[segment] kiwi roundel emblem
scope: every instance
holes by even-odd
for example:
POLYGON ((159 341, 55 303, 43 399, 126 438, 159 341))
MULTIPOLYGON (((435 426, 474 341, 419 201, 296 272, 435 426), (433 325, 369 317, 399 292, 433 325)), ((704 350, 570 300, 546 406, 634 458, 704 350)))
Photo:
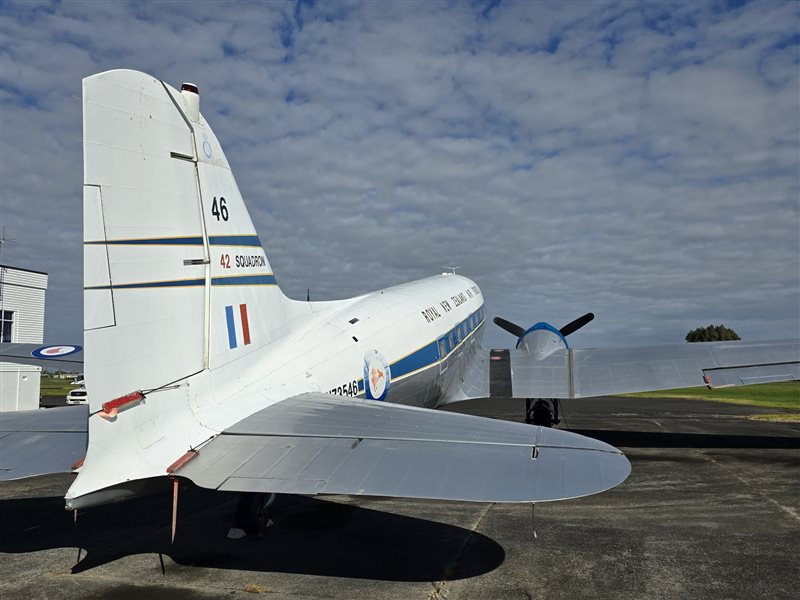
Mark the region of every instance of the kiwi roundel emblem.
POLYGON ((378 351, 373 349, 367 352, 364 357, 364 386, 366 398, 376 400, 385 400, 390 387, 391 375, 389 364, 382 355, 378 351))

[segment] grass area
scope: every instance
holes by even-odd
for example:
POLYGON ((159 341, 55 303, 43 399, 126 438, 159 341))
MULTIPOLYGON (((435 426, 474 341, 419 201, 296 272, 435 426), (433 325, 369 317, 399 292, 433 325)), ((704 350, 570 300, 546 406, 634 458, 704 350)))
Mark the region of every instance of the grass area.
POLYGON ((40 396, 65 396, 70 390, 79 388, 80 386, 71 385, 71 379, 59 379, 46 373, 42 373, 40 387, 40 396))
POLYGON ((703 387, 687 388, 630 394, 624 395, 628 397, 651 398, 684 398, 710 400, 729 403, 787 409, 800 412, 800 382, 781 382, 725 388, 710 389, 703 387))
POLYGON ((781 422, 800 423, 800 413, 772 413, 768 414, 761 414, 748 416, 749 419, 758 421, 781 422))

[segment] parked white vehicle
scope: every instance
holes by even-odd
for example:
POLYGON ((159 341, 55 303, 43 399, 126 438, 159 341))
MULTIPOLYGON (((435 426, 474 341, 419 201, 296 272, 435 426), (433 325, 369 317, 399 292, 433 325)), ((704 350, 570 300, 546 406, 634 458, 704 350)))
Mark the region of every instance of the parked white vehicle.
POLYGON ((68 405, 87 404, 88 402, 87 392, 85 387, 80 387, 69 392, 66 397, 66 404, 68 405))

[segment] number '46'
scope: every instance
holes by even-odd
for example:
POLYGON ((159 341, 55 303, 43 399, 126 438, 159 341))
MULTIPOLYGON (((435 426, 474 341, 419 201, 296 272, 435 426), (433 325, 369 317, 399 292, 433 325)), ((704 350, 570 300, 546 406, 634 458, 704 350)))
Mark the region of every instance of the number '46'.
POLYGON ((220 218, 224 221, 228 221, 229 215, 228 210, 226 205, 226 201, 224 197, 220 197, 218 202, 217 197, 214 197, 212 202, 211 213, 219 222, 220 218))

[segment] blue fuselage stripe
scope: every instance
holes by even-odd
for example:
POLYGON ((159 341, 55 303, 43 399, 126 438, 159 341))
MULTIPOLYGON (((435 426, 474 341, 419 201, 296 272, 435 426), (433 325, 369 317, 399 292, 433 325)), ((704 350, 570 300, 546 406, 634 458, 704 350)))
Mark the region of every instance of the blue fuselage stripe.
POLYGON ((199 279, 176 280, 166 281, 148 282, 121 284, 116 284, 104 286, 92 286, 83 288, 86 290, 104 290, 127 289, 159 288, 172 287, 181 287, 202 286, 205 284, 205 280, 201 278, 199 279))
POLYGON ((101 244, 112 245, 203 245, 203 238, 199 236, 194 237, 155 238, 129 239, 109 240, 89 241, 83 243, 86 245, 97 245, 101 244))
MULTIPOLYGON (((483 305, 466 318, 436 340, 428 344, 395 362, 390 365, 392 379, 398 378, 408 374, 430 366, 446 358, 453 349, 484 322, 484 314, 483 305), (445 342, 445 352, 441 354, 439 344, 441 342, 445 342), (461 337, 456 333, 461 328, 461 337)), ((363 383, 359 386, 359 390, 363 390, 363 383)))
MULTIPOLYGON (((86 290, 104 290, 127 289, 162 288, 201 286, 205 285, 205 279, 201 278, 194 279, 161 281, 121 284, 116 284, 105 286, 93 286, 83 288, 86 290)), ((267 275, 250 275, 219 277, 214 277, 211 281, 212 285, 278 285, 274 275, 269 274, 267 275)))
MULTIPOLYGON (((189 236, 186 237, 148 238, 129 239, 86 241, 84 245, 97 245, 101 244, 112 245, 194 245, 203 246, 203 236, 189 236)), ((257 235, 213 235, 209 237, 209 244, 213 246, 241 246, 262 247, 261 241, 257 235)))
POLYGON ((222 235, 218 236, 209 236, 209 241, 210 245, 248 246, 261 247, 261 241, 257 235, 222 235))
POLYGON ((275 276, 270 274, 271 275, 251 275, 222 277, 216 277, 212 278, 212 285, 278 285, 275 276))
POLYGON ((391 365, 391 370, 392 378, 397 378, 435 363, 438 359, 438 351, 436 342, 432 342, 391 365))

